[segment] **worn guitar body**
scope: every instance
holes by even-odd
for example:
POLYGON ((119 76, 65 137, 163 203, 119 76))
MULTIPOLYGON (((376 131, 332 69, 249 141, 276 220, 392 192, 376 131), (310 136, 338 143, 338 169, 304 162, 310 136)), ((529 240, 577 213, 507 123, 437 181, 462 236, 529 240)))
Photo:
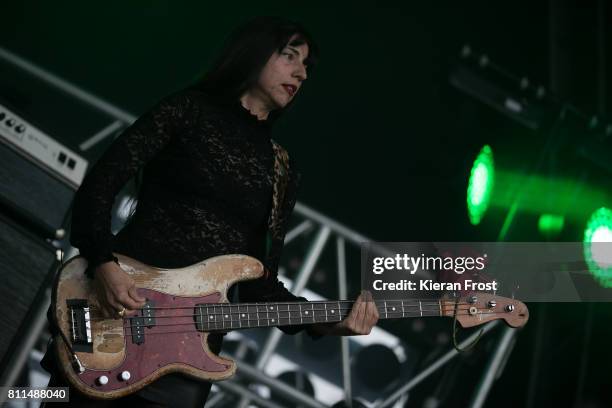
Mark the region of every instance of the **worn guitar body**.
POLYGON ((62 336, 57 336, 54 343, 63 373, 80 392, 94 398, 107 399, 118 398, 137 391, 161 376, 171 372, 180 372, 201 380, 215 381, 229 378, 235 373, 236 365, 234 361, 222 358, 212 353, 207 344, 208 332, 195 330, 194 311, 198 304, 228 303, 227 290, 235 282, 257 278, 263 275, 263 265, 254 258, 242 255, 228 255, 211 258, 188 267, 175 269, 161 269, 141 263, 129 257, 117 254, 121 268, 135 281, 139 294, 148 300, 138 319, 106 319, 100 314, 99 304, 92 287, 93 281, 84 274, 88 262, 83 257, 77 256, 66 262, 58 274, 53 294, 55 317, 59 328, 71 343, 80 364, 76 363, 62 336), (86 322, 78 329, 73 326, 79 322, 86 322), (72 341, 80 335, 82 342, 72 341), (165 325, 164 321, 171 321, 172 325, 165 325))

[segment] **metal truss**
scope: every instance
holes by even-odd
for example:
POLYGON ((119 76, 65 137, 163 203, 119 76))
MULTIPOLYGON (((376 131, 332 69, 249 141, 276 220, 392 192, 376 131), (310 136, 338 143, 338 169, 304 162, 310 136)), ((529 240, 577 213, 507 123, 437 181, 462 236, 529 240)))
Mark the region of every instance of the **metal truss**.
MULTIPOLYGON (((306 254, 305 260, 291 289, 293 293, 299 295, 311 274, 330 236, 335 235, 339 294, 339 299, 347 299, 346 261, 345 246, 347 242, 354 245, 372 241, 366 237, 298 202, 295 208, 295 215, 306 218, 287 234, 286 245, 298 236, 315 227, 317 231, 306 254)), ((301 406, 312 408, 327 407, 312 397, 273 378, 267 376, 264 372, 267 363, 281 339, 282 333, 277 330, 269 334, 254 368, 243 362, 239 362, 238 374, 255 382, 263 384, 301 406)), ((470 407, 477 408, 482 407, 494 380, 499 376, 512 348, 516 330, 506 327, 474 394, 470 407)), ((406 397, 411 390, 444 365, 460 354, 457 349, 453 348, 411 379, 412 380, 381 396, 372 407, 379 408, 388 407, 406 397)), ((350 366, 349 341, 348 337, 341 337, 342 374, 346 405, 351 408, 353 399, 350 366)), ((220 387, 225 391, 242 396, 239 408, 246 408, 253 399, 251 390, 235 381, 229 380, 232 385, 232 389, 220 387)), ((458 349, 463 349, 476 340, 480 333, 474 333, 459 344, 458 349)), ((497 320, 483 326, 483 335, 499 325, 497 320)), ((278 404, 267 405, 269 401, 263 402, 259 401, 258 405, 270 407, 278 404)), ((387 252, 381 246, 380 252, 387 252)))

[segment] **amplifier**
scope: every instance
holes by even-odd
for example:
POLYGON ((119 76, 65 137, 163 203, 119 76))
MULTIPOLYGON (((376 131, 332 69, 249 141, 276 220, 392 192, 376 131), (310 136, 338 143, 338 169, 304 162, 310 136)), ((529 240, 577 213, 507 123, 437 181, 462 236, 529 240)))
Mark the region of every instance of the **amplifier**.
POLYGON ((46 236, 59 239, 63 237, 63 226, 75 192, 85 176, 88 164, 87 160, 63 144, 47 135, 10 109, 0 103, 0 204, 7 214, 46 236))
POLYGON ((0 289, 0 325, 2 329, 0 336, 0 373, 5 372, 10 366, 9 362, 12 357, 22 352, 20 348, 24 345, 26 337, 37 334, 31 333, 33 323, 37 318, 42 307, 41 302, 45 301, 44 291, 50 284, 58 265, 56 253, 56 249, 44 239, 24 228, 0 213, 0 275, 2 282, 0 289))

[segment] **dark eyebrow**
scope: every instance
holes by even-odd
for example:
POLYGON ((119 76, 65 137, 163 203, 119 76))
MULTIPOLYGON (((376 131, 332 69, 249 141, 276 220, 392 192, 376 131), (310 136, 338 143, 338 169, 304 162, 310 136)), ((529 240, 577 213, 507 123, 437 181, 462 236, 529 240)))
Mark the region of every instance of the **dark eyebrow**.
MULTIPOLYGON (((288 45, 285 47, 291 51, 293 51, 296 55, 301 56, 300 51, 295 48, 289 45, 288 45)), ((306 63, 307 58, 306 58, 301 62, 306 63)))
POLYGON ((300 55, 299 49, 298 51, 297 49, 292 47, 292 46, 287 45, 286 48, 294 52, 295 54, 300 55))

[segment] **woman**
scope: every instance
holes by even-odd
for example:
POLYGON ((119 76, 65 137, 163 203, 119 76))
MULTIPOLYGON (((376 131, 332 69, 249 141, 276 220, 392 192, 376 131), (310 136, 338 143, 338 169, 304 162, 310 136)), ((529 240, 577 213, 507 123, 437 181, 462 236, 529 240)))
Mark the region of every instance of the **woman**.
MULTIPOLYGON (((286 188, 282 200, 273 193, 275 149, 269 136, 272 123, 291 103, 311 71, 316 60, 317 49, 310 36, 300 25, 280 18, 260 17, 250 21, 234 32, 218 60, 200 83, 166 98, 139 119, 117 138, 88 174, 76 195, 73 210, 71 242, 89 262, 88 272, 100 297, 104 314, 110 317, 128 315, 145 304, 137 293, 133 280, 117 265, 112 252, 122 253, 147 264, 167 268, 185 267, 213 256, 234 253, 246 254, 260 259, 267 270, 264 278, 237 285, 239 301, 293 301, 306 299, 291 295, 277 278, 277 270, 288 221, 295 202, 298 177, 293 161, 289 160, 286 188), (137 174, 143 168, 137 208, 127 225, 114 237, 110 230, 110 217, 115 196, 129 179, 137 174)), ((211 385, 177 374, 170 374, 121 401, 138 406, 158 406, 203 407, 211 385)), ((347 319, 335 324, 308 326, 309 335, 333 334, 340 335, 367 334, 379 317, 373 302, 366 302, 368 294, 361 294, 347 319)), ((66 384, 53 367, 53 356, 46 355, 45 364, 53 374, 49 386, 66 384)), ((71 390, 71 401, 92 406, 108 406, 109 401, 91 401, 71 390)), ((208 337, 213 351, 218 353, 221 346, 221 334, 208 337)), ((282 327, 286 333, 294 334, 305 327, 282 327)))

